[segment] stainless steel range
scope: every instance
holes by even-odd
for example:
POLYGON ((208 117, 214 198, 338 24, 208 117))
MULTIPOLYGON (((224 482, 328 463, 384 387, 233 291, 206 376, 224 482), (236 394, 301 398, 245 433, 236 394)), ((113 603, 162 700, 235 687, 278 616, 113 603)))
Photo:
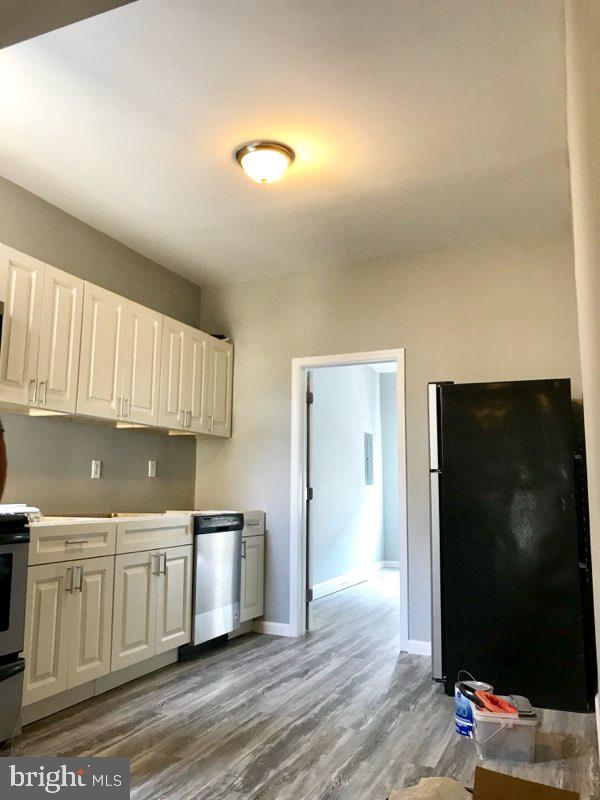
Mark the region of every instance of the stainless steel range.
POLYGON ((28 519, 25 514, 0 514, 0 742, 12 737, 18 721, 21 705, 24 665, 24 659, 19 655, 23 648, 27 576, 29 534, 28 519))

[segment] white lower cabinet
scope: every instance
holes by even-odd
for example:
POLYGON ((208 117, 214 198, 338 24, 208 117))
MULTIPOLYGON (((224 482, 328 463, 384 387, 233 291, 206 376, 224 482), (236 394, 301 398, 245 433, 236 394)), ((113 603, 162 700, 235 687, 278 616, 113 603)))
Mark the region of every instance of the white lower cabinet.
POLYGON ((28 568, 28 579, 26 609, 26 625, 24 649, 25 665, 23 706, 67 690, 68 662, 68 652, 70 628, 69 611, 73 609, 70 604, 71 596, 67 591, 73 572, 73 564, 58 563, 28 568))
POLYGON ((156 654, 162 653, 190 642, 191 636, 191 612, 192 592, 193 546, 172 547, 159 554, 160 561, 159 565, 160 575, 157 584, 156 621, 156 654))
POLYGON ((24 683, 23 706, 59 693, 106 674, 110 669, 111 612, 114 557, 105 557, 29 567, 28 572, 26 623, 24 654, 26 665, 24 683))
POLYGON ((115 560, 115 574, 113 614, 112 671, 117 670, 144 660, 154 655, 156 635, 155 627, 156 605, 156 555, 148 551, 117 556, 115 560))
POLYGON ((74 566, 73 617, 69 650, 68 688, 74 687, 108 674, 111 666, 111 634, 114 572, 114 556, 86 560, 74 566))
POLYGON ((115 558, 115 579, 113 613, 112 671, 140 662, 189 642, 191 637, 191 611, 192 545, 120 555, 115 558))
POLYGON ((240 610, 240 622, 244 622, 263 615, 264 611, 264 557, 265 551, 264 536, 243 537, 242 544, 241 593, 240 610))

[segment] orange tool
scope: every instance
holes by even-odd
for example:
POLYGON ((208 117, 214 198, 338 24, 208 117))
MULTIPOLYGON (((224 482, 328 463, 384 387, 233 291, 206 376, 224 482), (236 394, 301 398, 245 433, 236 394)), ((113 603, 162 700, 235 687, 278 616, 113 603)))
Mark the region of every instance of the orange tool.
POLYGON ((481 691, 477 691, 476 695, 483 704, 486 711, 493 713, 511 714, 518 715, 517 709, 505 700, 495 695, 481 691))

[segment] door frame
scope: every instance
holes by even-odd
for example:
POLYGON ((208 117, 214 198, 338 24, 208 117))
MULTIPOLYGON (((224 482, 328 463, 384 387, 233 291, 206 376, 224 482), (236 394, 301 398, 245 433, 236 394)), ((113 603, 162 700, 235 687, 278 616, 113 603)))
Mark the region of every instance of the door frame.
POLYGON ((399 526, 400 632, 400 650, 408 650, 409 591, 408 586, 407 472, 406 451, 405 354, 405 348, 324 356, 316 356, 292 359, 291 426, 290 524, 290 635, 301 636, 306 632, 306 588, 307 530, 306 505, 307 485, 306 481, 307 445, 306 394, 307 372, 326 367, 391 362, 396 362, 397 372, 398 481, 399 526))

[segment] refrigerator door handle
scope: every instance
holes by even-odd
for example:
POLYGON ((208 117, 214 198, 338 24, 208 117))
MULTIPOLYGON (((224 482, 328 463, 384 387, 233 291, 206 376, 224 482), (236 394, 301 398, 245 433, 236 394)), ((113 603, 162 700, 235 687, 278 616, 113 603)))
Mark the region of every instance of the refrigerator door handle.
POLYGON ((428 383, 428 405, 429 427, 429 465, 431 470, 435 470, 439 468, 438 437, 438 384, 434 383, 428 383))
POLYGON ((430 513, 431 535, 431 576, 432 596, 431 600, 432 606, 432 666, 433 680, 443 680, 442 643, 441 586, 441 567, 440 548, 441 544, 440 529, 440 498, 439 491, 440 473, 436 471, 430 471, 430 513))

